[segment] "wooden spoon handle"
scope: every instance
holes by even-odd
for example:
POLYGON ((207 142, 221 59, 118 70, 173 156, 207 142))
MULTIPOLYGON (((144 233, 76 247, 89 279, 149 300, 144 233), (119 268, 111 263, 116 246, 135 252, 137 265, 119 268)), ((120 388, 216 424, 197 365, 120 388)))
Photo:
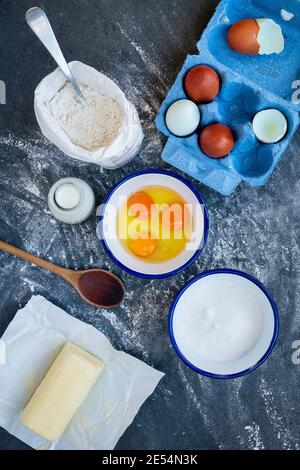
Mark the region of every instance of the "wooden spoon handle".
POLYGON ((7 252, 24 260, 34 264, 42 268, 50 271, 56 274, 68 279, 72 272, 69 270, 58 266, 54 264, 44 260, 36 256, 30 254, 7 243, 0 241, 0 249, 1 249, 7 252))

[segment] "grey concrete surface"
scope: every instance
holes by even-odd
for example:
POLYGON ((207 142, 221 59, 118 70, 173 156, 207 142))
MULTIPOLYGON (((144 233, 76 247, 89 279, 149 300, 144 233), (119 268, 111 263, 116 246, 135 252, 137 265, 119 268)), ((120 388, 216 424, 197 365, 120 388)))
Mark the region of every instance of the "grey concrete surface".
MULTIPOLYGON (((130 164, 116 171, 103 171, 90 164, 81 164, 66 157, 42 136, 34 116, 33 103, 34 90, 41 79, 55 68, 54 62, 26 25, 24 15, 27 8, 34 4, 28 0, 0 0, 0 79, 5 81, 7 90, 7 105, 0 105, 0 238, 63 266, 76 269, 100 266, 112 270, 123 278, 127 291, 125 305, 114 311, 96 311, 83 303, 71 287, 55 276, 0 252, 0 336, 20 307, 24 306, 33 294, 40 294, 78 318, 90 323, 106 334, 115 347, 134 355, 166 373, 154 394, 144 405, 135 420, 118 443, 117 449, 300 449, 299 366, 292 365, 292 341, 300 338, 299 204, 300 200, 299 165, 300 136, 299 132, 266 186, 257 189, 242 184, 232 197, 226 198, 195 182, 208 205, 211 227, 208 242, 202 257, 182 274, 162 281, 146 281, 124 274, 107 258, 96 237, 94 216, 82 225, 70 227, 53 220, 47 208, 47 194, 51 185, 60 177, 73 176, 83 178, 94 188, 98 205, 112 186, 121 178, 137 169, 166 167, 159 157, 166 139, 155 129, 154 119, 160 104, 180 69, 186 54, 195 52, 195 44, 218 2, 205 0, 56 0, 37 2, 47 11, 68 61, 77 59, 97 68, 116 81, 139 110, 145 132, 145 140, 138 156, 130 164), (277 346, 270 358, 260 369, 243 378, 231 381, 216 381, 196 375, 181 363, 170 345, 167 329, 168 310, 175 293, 198 272, 219 267, 237 268, 250 273, 265 283, 273 294, 280 308, 281 330, 277 346)), ((0 449, 24 449, 28 447, 0 428, 0 449)))

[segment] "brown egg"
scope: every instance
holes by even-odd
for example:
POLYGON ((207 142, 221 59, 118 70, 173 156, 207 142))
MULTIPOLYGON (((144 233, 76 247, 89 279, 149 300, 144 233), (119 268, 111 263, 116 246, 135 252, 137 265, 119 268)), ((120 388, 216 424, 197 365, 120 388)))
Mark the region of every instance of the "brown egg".
POLYGON ((257 40, 260 29, 258 22, 254 19, 243 19, 232 25, 228 31, 227 40, 231 48, 240 53, 254 55, 259 54, 260 49, 260 45, 257 40))
POLYGON ((199 137, 199 144, 202 151, 204 153, 208 156, 215 159, 222 158, 228 155, 232 150, 234 146, 234 136, 231 130, 228 126, 222 124, 216 123, 218 124, 212 124, 206 127, 202 132, 199 137))
POLYGON ((207 103, 211 102, 215 99, 219 92, 220 88, 220 80, 218 75, 214 69, 208 66, 204 65, 198 65, 189 70, 185 77, 184 81, 184 85, 185 91, 189 99, 197 103, 207 103))

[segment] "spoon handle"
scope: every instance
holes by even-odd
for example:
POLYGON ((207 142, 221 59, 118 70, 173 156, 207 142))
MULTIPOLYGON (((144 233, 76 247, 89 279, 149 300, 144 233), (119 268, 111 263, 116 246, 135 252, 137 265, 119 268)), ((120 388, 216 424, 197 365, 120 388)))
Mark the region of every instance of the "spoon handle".
POLYGON ((6 252, 18 257, 22 259, 54 273, 66 279, 69 279, 71 272, 67 269, 58 266, 26 252, 7 243, 0 241, 0 249, 6 252))
POLYGON ((41 8, 37 7, 33 7, 26 12, 26 20, 29 26, 39 39, 51 55, 61 69, 65 75, 67 79, 71 84, 75 92, 82 101, 86 101, 79 87, 77 82, 70 69, 64 57, 56 38, 50 23, 46 14, 41 8))

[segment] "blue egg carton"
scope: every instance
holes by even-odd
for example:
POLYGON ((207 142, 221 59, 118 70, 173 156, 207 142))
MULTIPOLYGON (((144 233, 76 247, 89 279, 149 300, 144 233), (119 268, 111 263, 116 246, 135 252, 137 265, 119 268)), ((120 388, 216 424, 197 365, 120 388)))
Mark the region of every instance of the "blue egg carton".
POLYGON ((169 137, 162 154, 163 160, 224 195, 231 195, 242 180, 252 186, 260 186, 266 183, 290 142, 299 125, 299 116, 300 106, 299 101, 292 99, 296 80, 300 79, 300 0, 273 0, 269 2, 262 0, 222 0, 197 45, 200 54, 188 56, 174 84, 163 102, 156 119, 156 124, 159 130, 169 137), (200 129, 192 136, 181 138, 173 136, 168 130, 165 124, 165 114, 170 105, 176 100, 187 98, 183 86, 183 81, 188 70, 199 64, 211 66, 219 74, 221 81, 220 93, 212 103, 199 106, 201 113, 200 129), (228 46, 226 38, 229 26, 242 18, 264 18, 272 19, 281 26, 285 40, 285 50, 280 54, 249 56, 237 53, 228 46), (233 151, 226 157, 218 160, 210 158, 201 151, 198 142, 199 131, 205 126, 215 122, 219 122, 228 125, 234 131, 236 142, 233 151), (263 144, 257 140, 252 128, 252 121, 256 113, 270 107, 279 109, 288 120, 288 133, 278 144, 263 144), (296 16, 288 22, 282 18, 281 12, 283 8, 296 16))

